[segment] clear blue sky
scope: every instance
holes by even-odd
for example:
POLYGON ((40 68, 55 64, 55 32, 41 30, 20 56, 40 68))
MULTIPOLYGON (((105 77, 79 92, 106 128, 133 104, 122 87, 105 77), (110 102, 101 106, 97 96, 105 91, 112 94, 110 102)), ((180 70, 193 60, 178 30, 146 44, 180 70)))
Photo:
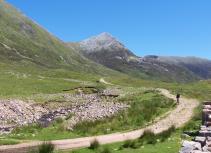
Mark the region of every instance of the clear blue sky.
POLYGON ((211 59, 211 0, 6 0, 10 3, 17 7, 25 14, 34 20, 46 29, 64 41, 79 41, 93 35, 96 35, 102 32, 108 32, 123 42, 127 47, 138 55, 141 56, 149 54, 166 55, 191 56, 197 56, 211 59))

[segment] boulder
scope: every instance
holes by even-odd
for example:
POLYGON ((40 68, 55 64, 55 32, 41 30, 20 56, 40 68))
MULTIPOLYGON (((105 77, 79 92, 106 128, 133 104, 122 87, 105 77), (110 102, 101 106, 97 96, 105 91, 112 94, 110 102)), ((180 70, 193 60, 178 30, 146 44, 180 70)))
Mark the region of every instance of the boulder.
POLYGON ((184 141, 182 145, 182 148, 179 153, 191 153, 195 150, 197 150, 202 151, 201 144, 197 142, 191 141, 184 141))

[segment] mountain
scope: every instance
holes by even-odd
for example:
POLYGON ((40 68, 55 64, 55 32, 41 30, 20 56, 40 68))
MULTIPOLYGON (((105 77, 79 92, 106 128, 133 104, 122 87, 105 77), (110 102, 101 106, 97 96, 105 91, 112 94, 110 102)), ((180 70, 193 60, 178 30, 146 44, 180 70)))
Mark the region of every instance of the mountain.
POLYGON ((81 47, 78 47, 82 54, 86 57, 92 60, 107 67, 124 73, 126 69, 129 73, 133 62, 138 62, 140 58, 136 56, 121 43, 109 34, 107 33, 103 33, 95 37, 90 38, 80 42, 79 45, 81 47))
POLYGON ((103 65, 111 69, 116 70, 120 72, 128 74, 135 77, 146 79, 152 79, 165 81, 182 82, 197 81, 195 80, 206 79, 211 78, 211 61, 194 57, 160 57, 155 55, 151 55, 143 57, 138 57, 128 49, 120 42, 109 33, 102 33, 102 34, 87 39, 78 43, 77 48, 83 55, 93 61, 103 65))
POLYGON ((69 71, 82 72, 92 73, 97 74, 113 73, 114 72, 110 70, 89 60, 86 58, 73 48, 67 47, 65 43, 54 36, 35 23, 13 7, 4 1, 0 0, 0 62, 8 65, 12 65, 16 67, 19 65, 24 67, 28 67, 32 66, 42 70, 43 68, 50 69, 64 69, 69 71))
POLYGON ((48 32, 36 23, 31 20, 5 1, 0 0, 0 75, 0 97, 7 98, 15 97, 20 98, 32 96, 32 95, 42 93, 58 93, 71 88, 92 84, 97 85, 96 81, 103 77, 109 76, 118 77, 122 75, 118 72, 107 68, 88 59, 81 54, 76 47, 79 44, 72 44, 71 46, 67 46, 64 42, 60 40, 48 32))
POLYGON ((143 79, 150 79, 166 81, 171 81, 184 82, 210 78, 211 74, 210 67, 210 61, 202 59, 194 58, 164 57, 151 56, 141 57, 137 56, 119 41, 110 34, 108 33, 103 33, 85 40, 78 43, 65 43, 54 36, 35 23, 20 12, 4 1, 0 0, 0 74, 14 74, 14 70, 17 77, 20 72, 29 76, 33 74, 37 76, 58 77, 66 78, 67 77, 87 79, 89 74, 91 79, 96 77, 99 78, 102 76, 118 76, 124 74, 143 79))

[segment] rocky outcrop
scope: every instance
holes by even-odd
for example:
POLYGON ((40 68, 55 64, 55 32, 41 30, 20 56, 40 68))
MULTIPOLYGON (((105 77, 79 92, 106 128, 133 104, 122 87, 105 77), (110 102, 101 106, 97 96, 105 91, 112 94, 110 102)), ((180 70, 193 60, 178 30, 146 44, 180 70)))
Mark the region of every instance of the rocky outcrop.
POLYGON ((192 141, 184 141, 181 149, 179 153, 211 153, 211 116, 211 102, 204 102, 203 106, 202 117, 202 125, 200 129, 197 133, 198 133, 198 137, 197 135, 192 141))

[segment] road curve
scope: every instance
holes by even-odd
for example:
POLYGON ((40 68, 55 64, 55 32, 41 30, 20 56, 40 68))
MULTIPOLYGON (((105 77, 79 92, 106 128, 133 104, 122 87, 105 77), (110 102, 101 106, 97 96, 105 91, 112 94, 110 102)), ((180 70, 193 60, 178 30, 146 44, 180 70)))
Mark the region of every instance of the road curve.
MULTIPOLYGON (((198 107, 199 102, 197 100, 193 99, 188 99, 184 97, 181 97, 180 102, 180 103, 175 109, 170 112, 163 118, 161 118, 151 125, 145 128, 140 129, 129 132, 122 132, 105 135, 96 136, 79 138, 71 139, 59 140, 51 141, 56 147, 56 149, 60 149, 62 150, 78 148, 89 147, 91 142, 96 139, 101 144, 106 144, 110 143, 121 142, 126 140, 130 140, 139 138, 143 133, 147 129, 152 131, 155 133, 159 133, 173 126, 177 127, 177 128, 182 126, 190 120, 193 115, 194 108, 198 107)), ((21 153, 27 148, 36 146, 42 143, 41 141, 33 141, 33 142, 17 144, 18 145, 8 145, 0 146, 0 153, 21 153), (18 151, 22 151, 22 152, 18 152, 18 151)), ((162 94, 167 97, 176 100, 175 95, 169 94, 171 93, 167 90, 163 89, 158 89, 161 93, 162 94)))

